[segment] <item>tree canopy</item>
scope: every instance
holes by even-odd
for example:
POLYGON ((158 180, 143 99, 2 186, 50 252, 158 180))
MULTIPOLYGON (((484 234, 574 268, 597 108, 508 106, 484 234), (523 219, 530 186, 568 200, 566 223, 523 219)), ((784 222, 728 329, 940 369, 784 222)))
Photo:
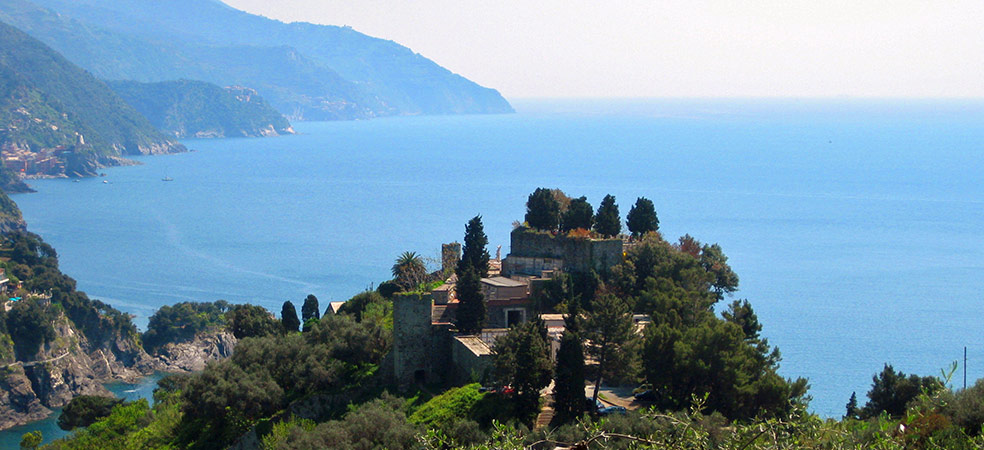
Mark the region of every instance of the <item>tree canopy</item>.
POLYGON ((455 324, 459 331, 466 334, 473 334, 478 333, 483 329, 486 319, 486 308, 484 296, 481 289, 481 281, 477 272, 474 268, 468 265, 459 276, 456 286, 456 293, 458 301, 455 324))
POLYGON ((653 232, 658 230, 659 223, 653 202, 643 197, 639 197, 628 213, 626 222, 628 229, 635 238, 649 232, 653 232))
POLYGON ((281 334, 282 326, 274 317, 271 313, 261 306, 246 304, 234 305, 226 314, 226 319, 229 329, 237 339, 242 339, 248 337, 255 337, 264 336, 272 334, 281 334))
POLYGON ((486 248, 488 241, 480 215, 469 220, 466 226, 461 260, 460 258, 456 271, 460 279, 466 266, 470 266, 475 269, 480 278, 488 277, 488 265, 490 256, 486 248))
POLYGON ((296 310, 293 304, 289 301, 285 301, 282 307, 281 314, 281 324, 285 333, 298 332, 300 327, 300 321, 298 318, 296 310))
POLYGON ((594 212, 592 207, 585 196, 571 200, 566 210, 562 215, 561 220, 561 230, 565 232, 571 231, 577 229, 581 229, 590 230, 594 223, 594 212))
POLYGON ((601 203, 595 216, 594 223, 595 231, 603 236, 609 237, 616 236, 621 233, 621 220, 618 206, 615 201, 615 197, 609 194, 605 196, 601 203))
POLYGON ((196 334, 207 330, 225 325, 225 313, 229 310, 231 305, 226 301, 221 300, 214 302, 182 302, 170 306, 166 305, 158 309, 149 319, 147 331, 142 336, 143 347, 151 354, 166 344, 186 341, 192 339, 196 334))
POLYGON ((311 319, 320 319, 320 306, 317 297, 310 293, 305 299, 302 305, 301 313, 302 317, 302 321, 306 322, 311 319))
POLYGON ((540 391, 549 384, 552 377, 552 366, 550 358, 550 348, 546 338, 546 330, 542 328, 542 322, 530 321, 513 327, 504 335, 497 339, 492 349, 496 380, 502 386, 510 386, 515 390, 516 408, 520 416, 529 419, 535 418, 539 408, 540 391))
POLYGON ((580 337, 568 330, 564 332, 556 355, 554 398, 557 420, 562 423, 577 419, 585 412, 585 373, 583 348, 580 337))
POLYGON ((428 275, 426 267, 422 258, 415 252, 407 251, 402 253, 392 267, 391 271, 396 283, 405 291, 411 290, 423 283, 427 281, 428 275))
POLYGON ((537 188, 529 197, 526 205, 527 209, 525 217, 525 221, 530 227, 541 230, 548 231, 552 231, 557 229, 559 224, 561 211, 560 204, 556 199, 552 190, 545 188, 537 188))

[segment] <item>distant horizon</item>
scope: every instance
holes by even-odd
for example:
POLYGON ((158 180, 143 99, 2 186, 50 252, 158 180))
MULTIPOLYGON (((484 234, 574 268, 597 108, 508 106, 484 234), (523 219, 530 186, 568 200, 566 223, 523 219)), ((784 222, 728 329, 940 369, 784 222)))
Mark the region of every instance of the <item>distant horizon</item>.
POLYGON ((738 4, 710 1, 699 2, 630 0, 610 5, 552 0, 531 5, 513 0, 489 4, 473 0, 436 0, 408 3, 385 0, 368 0, 358 3, 335 0, 287 0, 273 4, 259 0, 225 0, 234 8, 282 21, 347 26, 367 35, 394 41, 479 84, 500 91, 506 98, 921 98, 984 98, 984 40, 979 37, 979 24, 984 22, 984 3, 963 0, 941 4, 907 1, 886 3, 838 1, 819 3, 800 0, 738 4))

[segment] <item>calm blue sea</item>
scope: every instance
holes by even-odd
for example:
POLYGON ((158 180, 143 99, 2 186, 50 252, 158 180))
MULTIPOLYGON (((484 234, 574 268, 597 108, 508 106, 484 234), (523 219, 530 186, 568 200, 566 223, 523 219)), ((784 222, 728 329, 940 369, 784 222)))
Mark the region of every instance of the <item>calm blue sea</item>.
MULTIPOLYGON (((814 412, 840 417, 853 390, 863 402, 873 376, 886 362, 905 372, 933 376, 969 351, 968 379, 984 377, 984 232, 984 101, 818 100, 532 100, 515 102, 517 115, 412 117, 348 122, 296 123, 299 135, 264 139, 189 140, 190 154, 141 158, 142 166, 107 169, 103 179, 33 181, 38 193, 15 196, 31 228, 58 249, 63 270, 78 280, 81 289, 137 316, 140 327, 158 306, 186 300, 252 302, 277 312, 284 300, 299 302, 311 292, 323 302, 344 300, 386 278, 399 253, 409 250, 437 259, 441 243, 462 239, 465 221, 482 214, 493 255, 498 244, 507 255, 512 221, 523 219, 526 196, 538 186, 557 187, 574 196, 586 195, 595 207, 606 193, 615 194, 624 214, 639 195, 655 200, 662 232, 671 240, 688 232, 704 242, 719 242, 742 280, 736 298, 749 298, 764 325, 763 334, 783 351, 782 374, 810 378, 814 412)), ((963 385, 959 372, 952 384, 963 385)))

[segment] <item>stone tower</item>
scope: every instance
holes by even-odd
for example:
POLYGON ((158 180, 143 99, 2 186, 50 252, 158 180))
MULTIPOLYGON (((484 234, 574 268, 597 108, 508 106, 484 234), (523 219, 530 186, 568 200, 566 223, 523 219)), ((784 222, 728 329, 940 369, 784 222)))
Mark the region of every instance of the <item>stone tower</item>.
POLYGON ((446 276, 448 276, 456 269, 457 265, 461 258, 462 249, 462 245, 457 242, 446 244, 442 244, 441 254, 442 268, 442 273, 446 276))
POLYGON ((394 375, 399 386, 408 386, 414 383, 427 381, 433 379, 432 371, 431 348, 432 337, 431 314, 432 298, 429 293, 397 293, 393 299, 393 347, 392 351, 394 368, 394 375))

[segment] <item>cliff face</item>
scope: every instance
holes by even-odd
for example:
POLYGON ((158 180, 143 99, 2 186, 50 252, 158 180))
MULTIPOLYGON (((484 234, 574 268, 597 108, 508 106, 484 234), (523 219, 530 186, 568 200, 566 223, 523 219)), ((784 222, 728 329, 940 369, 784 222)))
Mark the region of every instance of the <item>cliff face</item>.
POLYGON ((191 341, 178 343, 168 343, 159 350, 156 355, 159 370, 171 372, 191 372, 203 370, 207 362, 230 357, 238 341, 227 329, 197 334, 191 341))
POLYGON ((44 345, 31 361, 11 362, 9 357, 0 370, 0 430, 42 419, 51 413, 51 408, 63 407, 76 395, 111 395, 103 386, 106 381, 116 380, 131 381, 153 372, 158 365, 137 343, 134 337, 115 334, 100 342, 93 342, 77 330, 74 324, 63 314, 54 323, 54 339, 44 345))

